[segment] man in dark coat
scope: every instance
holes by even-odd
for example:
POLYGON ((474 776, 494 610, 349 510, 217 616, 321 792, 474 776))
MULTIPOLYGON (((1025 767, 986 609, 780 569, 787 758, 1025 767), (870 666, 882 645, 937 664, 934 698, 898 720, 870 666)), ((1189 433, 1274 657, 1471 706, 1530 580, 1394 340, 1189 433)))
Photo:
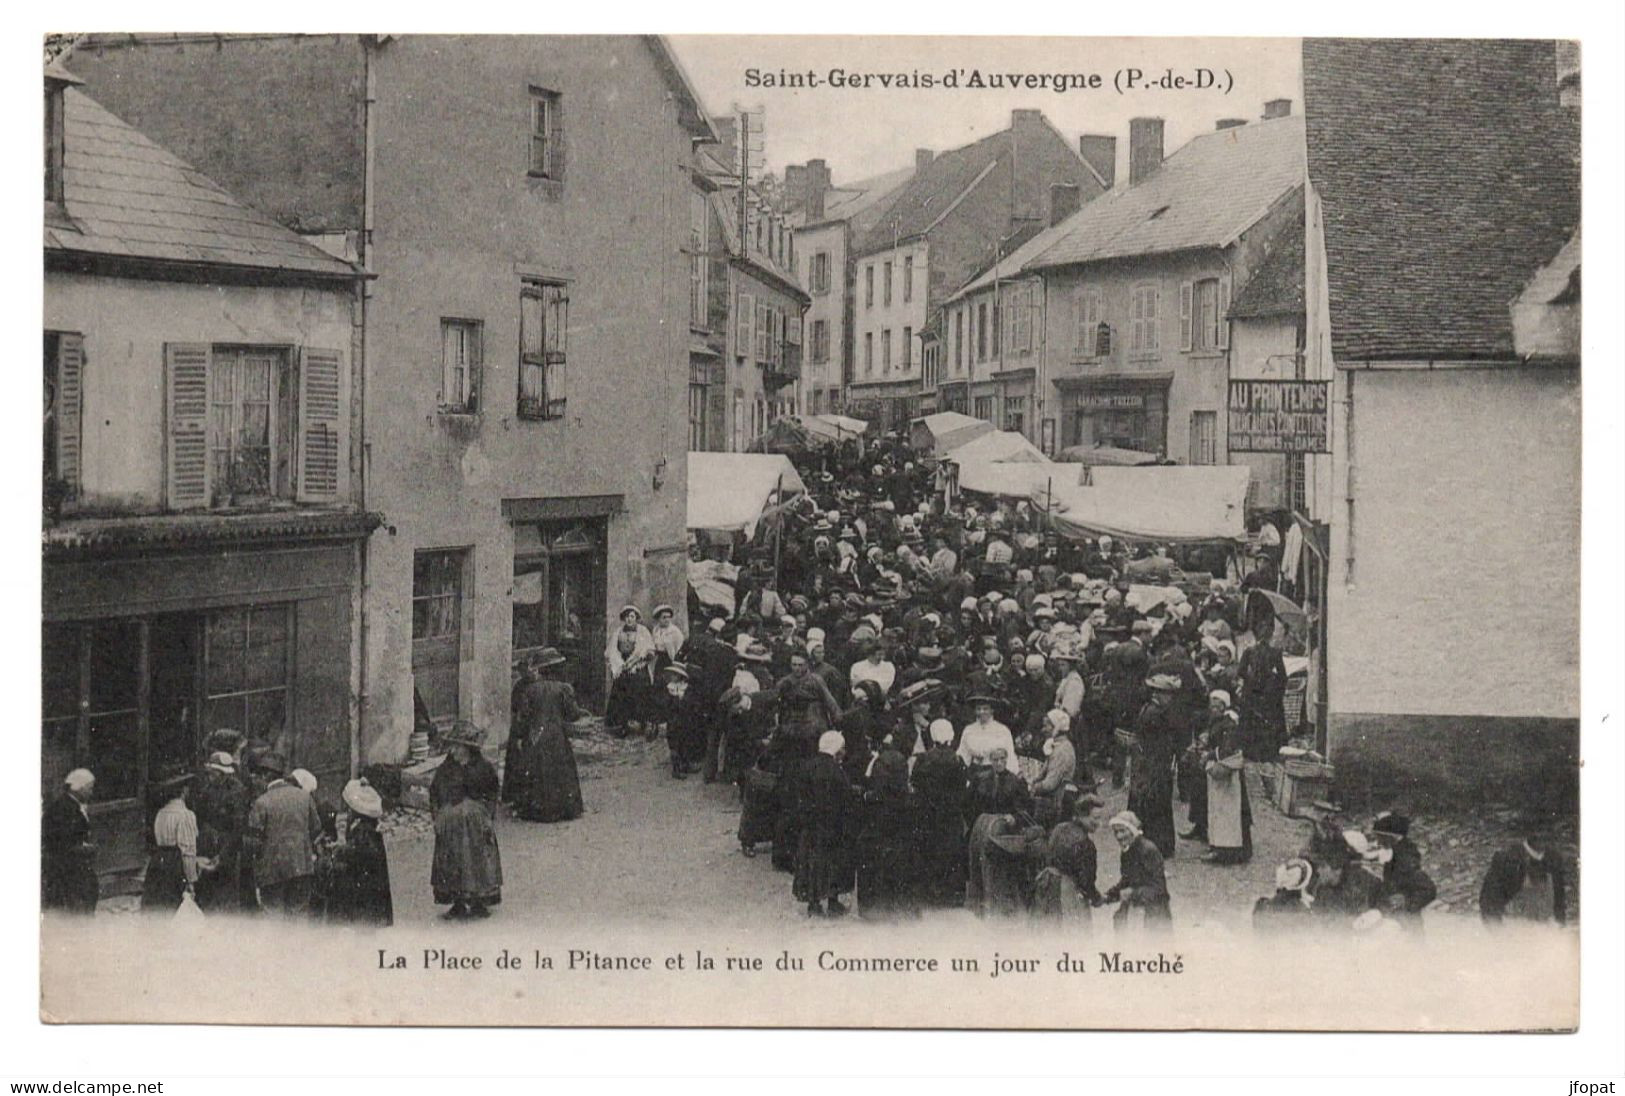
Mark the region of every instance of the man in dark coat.
POLYGON ((821 735, 816 755, 796 764, 789 775, 790 790, 785 807, 795 815, 797 840, 793 894, 796 899, 806 903, 809 917, 839 916, 848 912, 837 896, 853 889, 853 869, 850 843, 854 794, 839 761, 844 742, 840 732, 830 731, 821 735))
POLYGON ((1269 642, 1274 631, 1273 618, 1264 617, 1256 625, 1257 642, 1242 655, 1237 674, 1241 684, 1237 704, 1247 759, 1251 761, 1274 761, 1287 736, 1284 702, 1287 678, 1282 653, 1269 642))
POLYGON ((42 907, 47 910, 89 915, 95 913, 99 892, 98 879, 94 868, 95 846, 92 840, 87 806, 94 794, 94 776, 86 769, 75 769, 67 775, 60 790, 47 801, 41 822, 42 870, 42 907))
POLYGON ((1152 696, 1135 724, 1136 739, 1127 808, 1142 819, 1145 837, 1155 844, 1164 858, 1173 857, 1175 849, 1175 827, 1173 817, 1174 765, 1180 733, 1180 725, 1175 710, 1176 695, 1180 688, 1178 679, 1170 675, 1155 675, 1146 682, 1152 696))
POLYGON ((1421 912, 1437 898, 1437 886, 1423 868, 1420 848, 1408 836, 1410 821, 1408 817, 1397 812, 1385 811, 1374 820, 1373 831, 1376 840, 1389 854, 1381 882, 1372 895, 1372 907, 1391 915, 1403 926, 1418 932, 1422 927, 1421 912))
MULTIPOLYGON (((1132 730, 1146 700, 1145 682, 1149 674, 1149 657, 1143 642, 1150 632, 1149 622, 1139 621, 1132 626, 1132 637, 1114 647, 1106 657, 1105 670, 1105 691, 1114 729, 1132 730)), ((1126 748, 1114 738, 1112 765, 1113 787, 1121 787, 1125 779, 1127 756, 1126 748)))
POLYGON ((1508 918, 1565 925, 1567 921, 1569 868, 1565 860, 1552 846, 1541 827, 1531 825, 1518 845, 1498 851, 1492 858, 1480 892, 1480 913, 1485 924, 1498 925, 1508 918))
POLYGON ((914 881, 916 865, 910 838, 909 767, 892 736, 888 737, 874 761, 857 811, 855 841, 855 890, 860 917, 870 920, 909 916, 918 912, 914 881))

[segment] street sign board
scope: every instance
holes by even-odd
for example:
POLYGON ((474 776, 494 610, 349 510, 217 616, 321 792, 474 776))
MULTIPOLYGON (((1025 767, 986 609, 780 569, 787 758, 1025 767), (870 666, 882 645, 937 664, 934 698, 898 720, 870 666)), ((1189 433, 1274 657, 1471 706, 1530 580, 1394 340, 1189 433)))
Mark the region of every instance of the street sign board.
POLYGON ((1228 397, 1228 451, 1235 452, 1278 453, 1329 453, 1330 382, 1293 380, 1230 380, 1228 397))

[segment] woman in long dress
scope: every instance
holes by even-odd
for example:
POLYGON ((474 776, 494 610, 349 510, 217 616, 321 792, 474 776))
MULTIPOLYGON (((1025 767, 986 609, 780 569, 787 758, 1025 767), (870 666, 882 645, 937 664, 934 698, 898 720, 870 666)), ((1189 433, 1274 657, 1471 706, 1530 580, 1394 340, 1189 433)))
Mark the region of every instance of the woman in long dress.
POLYGON ((493 821, 501 785, 493 767, 479 754, 484 732, 460 721, 446 737, 449 752, 430 785, 430 802, 434 817, 435 839, 431 876, 435 903, 451 907, 444 916, 454 920, 489 917, 489 907, 501 901, 502 876, 499 851, 493 821))
POLYGON ((196 816, 186 803, 193 775, 181 772, 160 784, 164 803, 153 818, 153 839, 143 883, 140 909, 145 913, 173 913, 180 905, 185 895, 192 892, 198 877, 197 839, 198 829, 196 816))
POLYGON ((628 604, 619 611, 620 627, 611 634, 605 650, 611 682, 605 717, 605 727, 613 733, 623 736, 630 730, 641 730, 649 719, 654 665, 657 659, 657 653, 650 630, 641 623, 641 611, 628 604))
POLYGON ((867 920, 912 916, 918 912, 914 882, 916 862, 911 850, 909 819, 908 763, 892 737, 888 737, 872 764, 857 819, 856 861, 856 893, 859 916, 867 920))
POLYGON ((1104 901, 1097 887, 1097 855, 1093 835, 1099 824, 1097 812, 1105 803, 1092 793, 1077 796, 1072 805, 1072 816, 1058 823, 1049 834, 1044 851, 1043 866, 1036 879, 1033 912, 1036 919, 1066 921, 1087 926, 1092 920, 1092 907, 1104 901))
POLYGON ((1222 691, 1216 691, 1210 703, 1215 714, 1207 734, 1210 752, 1205 765, 1206 837, 1210 850, 1202 859, 1214 863, 1233 864, 1247 862, 1252 856, 1251 810, 1246 781, 1243 741, 1236 712, 1227 709, 1227 698, 1222 691))
POLYGON ((378 827, 383 811, 382 799, 364 778, 348 781, 341 797, 350 815, 343 845, 336 851, 334 876, 327 909, 329 920, 350 924, 388 926, 393 922, 392 897, 386 848, 378 827))
POLYGON ((577 701, 572 686, 557 676, 566 659, 556 648, 542 648, 535 658, 533 679, 525 687, 521 709, 525 742, 521 774, 512 791, 517 816, 529 821, 546 822, 568 821, 581 817, 584 809, 576 761, 565 724, 582 718, 586 714, 577 701))
POLYGON ((930 748, 920 755, 910 775, 914 791, 912 812, 915 850, 920 876, 920 901, 931 907, 956 907, 964 904, 967 862, 965 809, 968 797, 968 770, 953 749, 954 728, 947 719, 938 719, 929 726, 930 748))

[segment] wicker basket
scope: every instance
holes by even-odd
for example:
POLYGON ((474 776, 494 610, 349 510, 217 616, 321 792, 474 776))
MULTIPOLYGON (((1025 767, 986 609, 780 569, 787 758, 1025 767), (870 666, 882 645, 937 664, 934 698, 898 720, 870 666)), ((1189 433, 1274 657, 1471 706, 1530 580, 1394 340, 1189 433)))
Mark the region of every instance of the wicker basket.
POLYGON ((1288 758, 1281 761, 1285 775, 1296 779, 1317 780, 1330 782, 1335 774, 1331 765, 1316 761, 1311 761, 1300 758, 1288 758))

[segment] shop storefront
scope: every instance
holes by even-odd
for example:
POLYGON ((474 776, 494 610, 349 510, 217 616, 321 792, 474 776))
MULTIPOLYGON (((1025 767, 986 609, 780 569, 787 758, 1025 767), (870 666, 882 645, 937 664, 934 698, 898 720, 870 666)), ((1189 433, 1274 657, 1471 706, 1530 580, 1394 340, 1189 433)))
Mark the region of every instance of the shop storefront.
POLYGON ((150 793, 163 772, 201 764, 207 734, 226 727, 269 744, 335 794, 353 770, 353 640, 358 551, 372 523, 360 514, 304 514, 165 519, 88 522, 54 527, 47 539, 44 564, 42 658, 42 788, 50 793, 75 766, 89 768, 98 779, 91 812, 99 872, 105 876, 137 870, 144 861, 150 793))
POLYGON ((1107 446, 1164 454, 1167 450, 1168 397, 1172 373, 1154 375, 1066 378, 1056 381, 1061 393, 1062 445, 1107 446))

